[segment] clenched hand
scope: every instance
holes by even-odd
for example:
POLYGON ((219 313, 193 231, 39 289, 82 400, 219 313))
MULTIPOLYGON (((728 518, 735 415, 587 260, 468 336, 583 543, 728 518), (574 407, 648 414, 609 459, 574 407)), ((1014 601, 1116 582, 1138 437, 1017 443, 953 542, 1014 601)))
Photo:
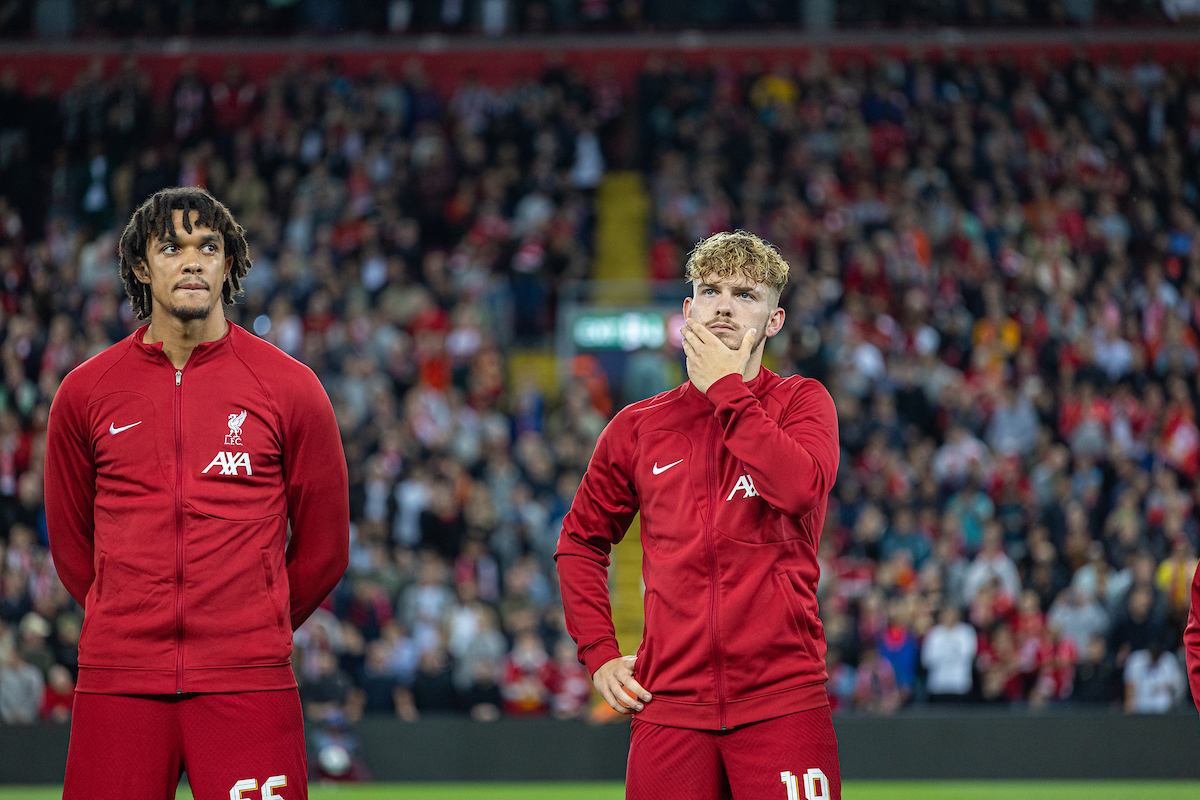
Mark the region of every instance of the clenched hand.
POLYGON ((593 676, 593 682, 597 690, 613 709, 623 714, 630 714, 644 709, 644 704, 651 701, 652 695, 633 679, 633 670, 637 656, 624 656, 609 660, 596 670, 593 676))

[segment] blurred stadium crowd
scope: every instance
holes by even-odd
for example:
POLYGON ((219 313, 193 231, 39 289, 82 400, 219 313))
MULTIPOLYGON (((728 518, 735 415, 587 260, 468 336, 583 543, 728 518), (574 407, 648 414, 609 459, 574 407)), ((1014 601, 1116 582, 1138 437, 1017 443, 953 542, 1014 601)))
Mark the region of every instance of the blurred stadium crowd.
POLYGON ((1194 66, 1077 58, 1067 63, 899 58, 881 52, 869 63, 706 64, 650 57, 634 88, 552 63, 541 76, 500 88, 469 77, 448 97, 434 91, 419 64, 351 79, 329 63, 285 69, 257 86, 233 64, 211 83, 186 64, 165 104, 153 103, 136 61, 85 70, 68 93, 22 92, 12 74, 0 78, 0 716, 9 723, 68 717, 82 615, 58 582, 48 556, 41 479, 47 407, 65 372, 134 329, 114 262, 120 227, 136 203, 163 185, 207 185, 246 227, 255 263, 229 316, 313 367, 335 401, 351 475, 351 569, 325 605, 296 633, 294 666, 313 719, 356 719, 360 714, 587 715, 591 683, 565 634, 552 559, 559 528, 598 434, 621 400, 584 359, 557 398, 508 366, 509 345, 548 346, 560 282, 590 275, 595 189, 608 162, 639 160, 651 195, 650 276, 677 281, 691 244, 715 231, 744 227, 774 242, 793 267, 784 333, 769 342, 768 365, 821 379, 839 407, 842 463, 821 543, 821 596, 834 708, 883 713, 926 702, 1119 705, 1136 712, 1168 711, 1188 695, 1178 651, 1196 561, 1200 433, 1195 416, 1200 362, 1200 74, 1194 66))
POLYGON ((635 32, 689 29, 795 29, 799 26, 928 29, 936 26, 993 27, 1153 24, 1196 20, 1200 10, 1197 0, 918 0, 902 3, 873 0, 605 0, 281 0, 194 0, 182 3, 163 0, 9 0, 0 6, 0 36, 80 37, 181 36, 212 37, 234 35, 324 35, 342 33, 399 34, 484 34, 490 36, 571 32, 635 32))

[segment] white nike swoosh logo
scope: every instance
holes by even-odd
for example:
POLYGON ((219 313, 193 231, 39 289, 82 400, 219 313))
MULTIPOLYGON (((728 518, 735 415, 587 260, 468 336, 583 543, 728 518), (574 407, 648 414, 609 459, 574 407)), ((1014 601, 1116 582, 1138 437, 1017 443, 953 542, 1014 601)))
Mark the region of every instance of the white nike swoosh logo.
POLYGON ((676 465, 682 462, 683 459, 680 459, 675 462, 666 465, 660 468, 655 461, 653 468, 653 474, 658 475, 676 465))
POLYGON ((115 427, 113 423, 110 423, 109 433, 114 435, 124 431, 141 424, 142 421, 140 421, 121 427, 115 427))

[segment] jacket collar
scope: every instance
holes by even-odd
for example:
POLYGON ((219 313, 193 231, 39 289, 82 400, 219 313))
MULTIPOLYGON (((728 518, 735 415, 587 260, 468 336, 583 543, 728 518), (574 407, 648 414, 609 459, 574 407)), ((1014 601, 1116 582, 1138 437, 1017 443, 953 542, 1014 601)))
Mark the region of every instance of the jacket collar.
MULTIPOLYGON (((211 342, 202 343, 196 346, 189 358, 186 366, 194 366, 222 352, 231 346, 231 340, 235 336, 234 329, 240 327, 228 320, 226 334, 219 339, 211 342)), ((144 338, 148 330, 149 322, 136 330, 129 338, 135 346, 152 357, 166 359, 162 342, 149 343, 145 342, 144 338)))
MULTIPOLYGON (((778 375, 765 367, 760 365, 759 373, 753 379, 744 382, 753 395, 760 398, 772 389, 780 380, 778 375)), ((685 390, 707 399, 707 395, 699 391, 690 380, 684 384, 685 390)))

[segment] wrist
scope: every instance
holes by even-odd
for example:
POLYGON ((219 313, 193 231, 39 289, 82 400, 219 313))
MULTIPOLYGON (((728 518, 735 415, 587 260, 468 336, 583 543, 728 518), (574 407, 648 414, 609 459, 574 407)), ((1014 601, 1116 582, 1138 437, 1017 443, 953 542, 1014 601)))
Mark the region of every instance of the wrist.
POLYGON ((606 639, 593 645, 582 654, 581 661, 586 667, 590 676, 594 677, 597 670, 608 662, 621 657, 619 648, 615 639, 606 639))

